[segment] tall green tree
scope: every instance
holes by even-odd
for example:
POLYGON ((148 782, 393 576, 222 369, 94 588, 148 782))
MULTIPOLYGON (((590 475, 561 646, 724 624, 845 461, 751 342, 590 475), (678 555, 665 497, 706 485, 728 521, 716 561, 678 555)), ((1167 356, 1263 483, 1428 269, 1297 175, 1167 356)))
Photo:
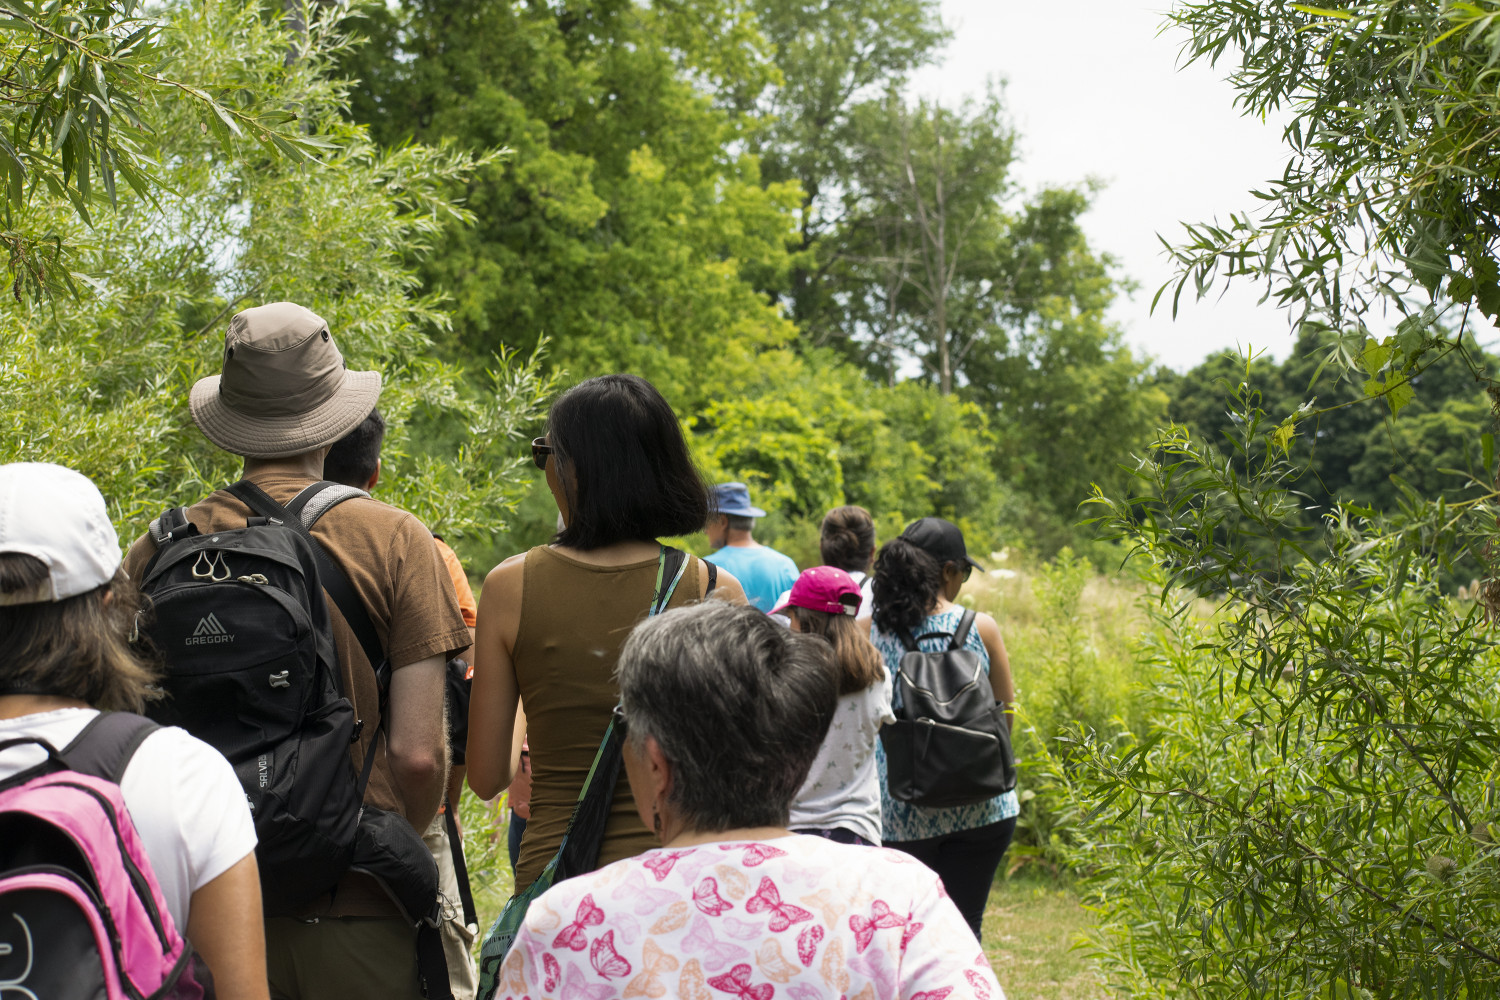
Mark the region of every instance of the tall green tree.
POLYGON ((373 14, 368 45, 348 65, 361 82, 353 95, 353 114, 386 144, 413 138, 477 149, 507 146, 512 155, 476 173, 460 193, 476 224, 453 229, 421 266, 425 287, 454 297, 454 324, 446 345, 454 357, 549 339, 552 362, 578 376, 625 368, 648 376, 683 410, 693 410, 752 368, 756 352, 789 342, 795 328, 746 276, 777 282, 787 271, 801 196, 794 182, 763 184, 756 159, 742 152, 750 122, 713 93, 757 93, 776 77, 751 18, 732 3, 712 0, 649 4, 626 0, 563 6, 482 0, 411 0, 373 14))
POLYGON ((756 19, 780 75, 780 84, 765 88, 746 109, 759 120, 748 146, 760 159, 767 182, 796 181, 803 194, 796 259, 788 286, 778 286, 803 334, 816 343, 825 343, 843 327, 842 314, 849 307, 825 279, 829 268, 837 266, 846 206, 842 196, 851 183, 859 131, 855 120, 866 102, 903 87, 912 72, 937 60, 950 34, 942 24, 938 0, 754 0, 756 19))
POLYGON ((1274 299, 1293 308, 1300 323, 1334 334, 1325 355, 1340 367, 1364 372, 1368 394, 1384 396, 1396 411, 1413 398, 1409 379, 1431 355, 1456 351, 1476 373, 1493 376, 1465 347, 1471 313, 1500 317, 1500 203, 1494 195, 1497 93, 1492 80, 1500 29, 1492 3, 1362 0, 1327 6, 1263 0, 1250 3, 1184 2, 1175 7, 1170 20, 1187 31, 1184 52, 1188 60, 1232 63, 1237 106, 1257 117, 1274 110, 1291 116, 1284 132, 1289 160, 1281 176, 1256 195, 1262 207, 1220 223, 1191 225, 1175 253, 1180 269, 1172 299, 1191 287, 1202 297, 1227 280, 1259 281, 1274 299), (1387 315, 1403 318, 1394 334, 1385 332, 1387 315))
MULTIPOLYGON (((1394 420, 1388 407, 1366 398, 1363 376, 1324 362, 1325 344, 1310 330, 1304 330, 1286 361, 1278 363, 1263 356, 1248 360, 1228 354, 1215 355, 1185 374, 1163 373, 1159 383, 1169 397, 1168 414, 1203 442, 1221 449, 1242 468, 1246 459, 1231 444, 1240 432, 1226 398, 1242 382, 1261 394, 1263 409, 1274 414, 1292 413, 1310 399, 1321 414, 1300 424, 1303 446, 1297 452, 1303 470, 1294 487, 1306 497, 1307 516, 1313 523, 1345 502, 1393 513, 1404 498, 1396 479, 1416 488, 1420 495, 1457 501, 1472 495, 1472 477, 1486 477, 1480 436, 1489 425, 1487 394, 1467 363, 1453 351, 1408 377, 1414 394, 1411 404, 1394 420)), ((1495 361, 1472 340, 1464 345, 1471 358, 1490 368, 1495 361)))
POLYGON ((534 420, 550 386, 525 355, 483 359, 476 373, 432 358, 432 338, 449 322, 440 299, 421 293, 409 260, 468 216, 448 196, 476 165, 469 157, 416 144, 383 151, 344 116, 344 85, 333 69, 350 42, 333 17, 311 19, 298 31, 283 21, 281 4, 213 0, 170 8, 158 35, 159 56, 211 89, 243 88, 273 106, 291 106, 337 149, 306 165, 270 153, 228 158, 191 101, 163 104, 153 122, 161 153, 161 187, 146 197, 121 189, 118 211, 98 215, 87 228, 71 199, 39 193, 30 205, 33 217, 79 244, 79 265, 97 281, 90 294, 4 303, 0 315, 0 461, 53 461, 79 469, 99 483, 124 538, 134 536, 167 505, 191 501, 237 476, 239 461, 208 443, 188 419, 190 385, 220 368, 228 316, 246 306, 285 298, 306 304, 328 320, 351 367, 379 368, 385 377, 381 405, 392 424, 381 493, 442 530, 479 535, 499 527, 520 486, 517 434, 534 420), (449 442, 442 448, 412 448, 413 436, 449 442))

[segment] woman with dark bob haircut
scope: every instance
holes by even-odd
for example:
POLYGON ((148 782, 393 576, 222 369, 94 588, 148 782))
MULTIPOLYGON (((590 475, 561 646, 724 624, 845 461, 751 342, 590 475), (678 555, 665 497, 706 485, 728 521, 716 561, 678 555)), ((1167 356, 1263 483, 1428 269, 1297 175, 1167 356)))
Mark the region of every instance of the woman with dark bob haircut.
POLYGON ((980 946, 934 873, 905 854, 788 832, 789 807, 811 768, 835 712, 839 687, 831 645, 820 637, 790 632, 756 610, 710 601, 657 616, 635 628, 618 662, 625 768, 639 816, 659 837, 661 847, 557 884, 533 903, 500 972, 497 996, 678 997, 793 997, 799 1000, 861 996, 999 1000, 1004 997, 980 946))
MULTIPOLYGON (((629 630, 646 615, 656 589, 661 537, 698 532, 708 516, 708 495, 671 407, 649 382, 631 374, 590 378, 562 394, 551 407, 546 435, 533 442, 533 459, 543 471, 560 513, 561 529, 552 542, 507 559, 488 574, 479 603, 467 760, 469 785, 484 799, 500 793, 519 771, 522 739, 527 741, 532 785, 530 812, 515 873, 516 892, 526 889, 556 852, 619 695, 611 674, 629 630)), ((634 812, 622 777, 600 851, 600 865, 637 854, 655 842, 634 812)), ((713 582, 706 565, 691 556, 669 608, 696 601, 708 594, 743 603, 744 593, 734 577, 720 571, 713 582)))

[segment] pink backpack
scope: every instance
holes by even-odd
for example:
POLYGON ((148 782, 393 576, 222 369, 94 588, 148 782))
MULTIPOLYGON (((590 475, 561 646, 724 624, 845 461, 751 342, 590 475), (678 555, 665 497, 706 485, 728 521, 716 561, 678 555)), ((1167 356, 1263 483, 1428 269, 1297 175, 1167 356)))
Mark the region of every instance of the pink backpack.
POLYGON ((48 759, 0 783, 0 996, 64 1000, 199 1000, 213 993, 206 967, 178 933, 117 784, 137 747, 157 727, 147 719, 126 713, 101 713, 62 752, 35 738, 0 741, 0 752, 20 744, 41 745, 48 759))

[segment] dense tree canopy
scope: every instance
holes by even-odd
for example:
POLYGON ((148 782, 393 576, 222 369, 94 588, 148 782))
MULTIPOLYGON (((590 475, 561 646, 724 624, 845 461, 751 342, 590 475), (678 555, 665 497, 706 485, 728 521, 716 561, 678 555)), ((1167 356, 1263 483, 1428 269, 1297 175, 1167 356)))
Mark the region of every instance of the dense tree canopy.
POLYGON ((762 185, 756 161, 742 152, 745 118, 717 105, 705 87, 757 90, 775 73, 761 52, 760 37, 731 15, 731 6, 712 2, 647 5, 621 0, 556 11, 547 5, 442 0, 373 10, 372 43, 350 61, 349 71, 360 78, 352 109, 382 142, 451 141, 473 151, 507 146, 512 155, 475 173, 461 194, 475 221, 452 232, 421 264, 427 285, 454 298, 450 354, 493 351, 503 345, 528 349, 546 336, 553 362, 576 375, 630 369, 653 379, 679 408, 696 408, 750 366, 756 351, 788 343, 795 330, 743 277, 750 273, 776 278, 787 269, 799 194, 793 184, 762 185))
POLYGON ((193 101, 165 102, 153 110, 154 141, 173 154, 159 163, 160 185, 146 197, 121 188, 116 211, 96 214, 88 227, 72 199, 40 191, 27 206, 30 218, 79 247, 75 264, 93 278, 84 295, 9 301, 0 315, 0 461, 54 461, 82 470, 100 485, 126 538, 172 503, 189 502, 238 475, 238 460, 212 447, 187 419, 187 391, 196 379, 219 369, 227 317, 244 306, 287 298, 308 305, 328 320, 351 367, 379 367, 386 377, 381 404, 391 421, 384 495, 448 531, 489 530, 514 498, 519 481, 512 439, 534 416, 550 388, 524 356, 478 359, 476 377, 432 357, 430 336, 448 321, 437 299, 420 293, 406 256, 428 245, 466 214, 447 200, 451 186, 475 168, 467 157, 421 145, 382 150, 343 116, 343 89, 329 69, 350 41, 333 17, 317 18, 297 30, 279 20, 281 8, 228 0, 173 7, 160 35, 159 57, 190 69, 209 90, 243 89, 272 106, 293 107, 329 153, 306 165, 253 147, 229 159, 193 101), (412 433, 420 429, 431 439, 455 439, 446 447, 408 450, 412 433))
MULTIPOLYGON (((1240 433, 1226 399, 1241 382, 1260 394, 1265 411, 1274 414, 1292 413, 1311 398, 1321 413, 1303 423, 1297 456, 1303 472, 1294 487, 1306 496, 1311 517, 1325 516, 1342 501, 1393 513, 1404 496, 1395 479, 1403 480, 1423 497, 1457 499, 1474 496, 1473 480, 1486 480, 1481 436, 1489 425, 1489 401, 1483 385, 1453 352, 1411 377, 1412 403, 1393 419, 1387 406, 1367 398, 1361 381, 1334 365, 1321 364, 1324 354, 1315 336, 1305 332, 1287 359, 1279 364, 1262 356, 1250 361, 1227 354, 1212 357, 1186 374, 1161 373, 1159 382, 1169 396, 1168 413, 1201 440, 1232 454, 1230 439, 1240 433)), ((1487 365, 1494 363, 1476 344, 1468 343, 1469 355, 1487 365)))
POLYGON ((1077 221, 1090 202, 1086 190, 1047 190, 1022 198, 1009 175, 1015 140, 998 93, 956 110, 908 100, 900 92, 910 71, 936 58, 946 35, 934 0, 652 4, 624 0, 560 10, 543 4, 412 1, 371 11, 370 44, 345 64, 359 82, 351 108, 383 143, 448 141, 474 151, 506 146, 512 155, 477 170, 459 194, 476 221, 452 232, 418 263, 426 288, 453 301, 454 323, 442 343, 449 358, 548 341, 548 363, 576 378, 610 370, 634 370, 657 382, 700 439, 700 452, 715 475, 755 480, 792 517, 808 517, 845 499, 868 498, 892 516, 940 512, 969 521, 985 538, 1018 530, 1049 547, 1065 537, 1092 480, 1113 478, 1113 456, 1144 440, 1162 402, 1103 315, 1121 285, 1108 259, 1090 249, 1077 221), (919 412, 953 414, 956 438, 934 442, 915 468, 881 451, 908 454, 924 427, 905 422, 919 412), (885 430, 858 434, 844 417, 846 402, 885 430), (915 401, 928 392, 958 395, 963 405, 915 401), (809 372, 815 368, 823 400, 809 400, 809 372), (859 385, 862 370, 892 389, 859 385), (1085 436, 1062 429, 1093 422, 1085 436))

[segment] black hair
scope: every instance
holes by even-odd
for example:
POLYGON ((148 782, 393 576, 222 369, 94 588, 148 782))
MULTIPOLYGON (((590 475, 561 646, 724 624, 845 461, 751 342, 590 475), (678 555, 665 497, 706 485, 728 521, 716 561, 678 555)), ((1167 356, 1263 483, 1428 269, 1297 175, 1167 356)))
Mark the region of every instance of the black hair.
POLYGON ((872 586, 874 604, 873 619, 876 626, 884 632, 891 633, 918 627, 934 608, 943 583, 943 566, 929 553, 901 536, 883 545, 876 563, 872 586))
POLYGON ((558 545, 587 550, 625 541, 641 541, 693 533, 702 529, 709 513, 709 493, 692 459, 676 415, 652 384, 637 375, 615 374, 587 379, 562 394, 551 407, 546 434, 569 505, 566 525, 555 537, 558 545))
POLYGON ((726 515, 727 529, 741 531, 753 531, 756 518, 746 515, 730 514, 726 515))
POLYGON ((386 425, 377 407, 358 425, 330 448, 324 463, 324 479, 364 489, 377 471, 386 425))
POLYGON ((868 572, 875 549, 875 528, 870 513, 862 507, 850 505, 832 509, 825 515, 820 528, 820 553, 824 564, 834 566, 849 572, 868 572))
POLYGON ((793 633, 753 607, 709 600, 652 617, 635 628, 622 650, 616 673, 630 740, 639 749, 647 736, 654 736, 675 772, 670 799, 691 829, 703 832, 755 827, 785 827, 793 799, 803 785, 830 726, 838 701, 838 671, 832 646, 820 636, 793 633))

